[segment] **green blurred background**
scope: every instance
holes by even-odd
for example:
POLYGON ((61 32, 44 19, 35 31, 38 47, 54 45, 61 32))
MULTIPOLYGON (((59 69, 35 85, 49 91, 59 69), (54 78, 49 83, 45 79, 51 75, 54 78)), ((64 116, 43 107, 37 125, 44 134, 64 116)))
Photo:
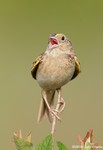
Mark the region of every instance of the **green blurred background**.
POLYGON ((40 88, 36 81, 33 80, 30 73, 31 65, 34 59, 37 56, 46 49, 47 45, 48 39, 49 34, 54 33, 63 33, 67 35, 71 40, 77 56, 80 60, 82 69, 82 73, 74 80, 65 86, 63 88, 62 92, 63 96, 66 101, 66 106, 65 110, 61 116, 62 122, 57 124, 57 130, 55 135, 55 139, 64 142, 71 150, 73 145, 77 143, 77 135, 80 134, 84 136, 89 129, 94 129, 95 136, 95 140, 102 144, 103 144, 103 74, 103 1, 91 0, 62 0, 64 1, 56 0, 49 1, 47 0, 42 1, 30 0, 6 0, 2 1, 0 1, 0 92, 0 149, 7 150, 5 149, 12 150, 16 149, 11 145, 10 141, 12 140, 13 132, 21 129, 25 137, 30 131, 32 132, 33 142, 36 146, 44 137, 49 134, 51 126, 46 118, 39 125, 37 122, 37 118, 40 100, 40 88))

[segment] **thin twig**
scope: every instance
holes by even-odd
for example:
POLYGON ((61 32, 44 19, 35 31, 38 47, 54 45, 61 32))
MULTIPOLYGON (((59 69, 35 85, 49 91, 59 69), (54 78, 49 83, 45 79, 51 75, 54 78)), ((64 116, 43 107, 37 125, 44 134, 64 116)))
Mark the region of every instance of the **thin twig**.
MULTIPOLYGON (((61 101, 60 89, 56 92, 58 92, 58 101, 56 107, 55 112, 58 116, 59 110, 59 109, 61 106, 60 99, 61 101)), ((54 134, 55 130, 56 122, 57 118, 54 114, 53 119, 52 125, 51 134, 54 134)))

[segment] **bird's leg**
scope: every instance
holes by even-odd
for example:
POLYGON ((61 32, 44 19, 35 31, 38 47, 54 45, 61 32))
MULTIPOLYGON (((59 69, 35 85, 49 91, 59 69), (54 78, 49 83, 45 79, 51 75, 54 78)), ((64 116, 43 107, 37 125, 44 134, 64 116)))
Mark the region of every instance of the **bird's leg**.
POLYGON ((55 116, 59 121, 60 119, 56 112, 54 112, 56 111, 52 109, 49 104, 47 98, 46 93, 47 92, 43 91, 43 97, 46 105, 48 109, 52 116, 53 118, 55 116))
POLYGON ((57 92, 58 92, 58 109, 60 114, 62 111, 64 111, 64 108, 65 108, 65 102, 63 98, 61 97, 61 89, 58 89, 57 92), (63 107, 61 108, 61 106, 63 107), (61 109, 60 108, 61 108, 61 109), (60 110, 59 109, 60 109, 60 110))

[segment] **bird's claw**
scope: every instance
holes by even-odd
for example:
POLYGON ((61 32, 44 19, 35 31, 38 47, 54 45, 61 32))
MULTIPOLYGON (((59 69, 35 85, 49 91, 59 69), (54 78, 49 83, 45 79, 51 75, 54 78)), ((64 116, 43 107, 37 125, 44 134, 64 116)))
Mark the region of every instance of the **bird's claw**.
POLYGON ((52 109, 50 110, 52 117, 56 117, 60 122, 61 120, 61 119, 57 114, 60 112, 55 109, 52 109))
POLYGON ((65 102, 63 98, 61 98, 60 102, 59 100, 60 108, 62 105, 62 107, 59 112, 60 113, 64 111, 65 106, 65 102))

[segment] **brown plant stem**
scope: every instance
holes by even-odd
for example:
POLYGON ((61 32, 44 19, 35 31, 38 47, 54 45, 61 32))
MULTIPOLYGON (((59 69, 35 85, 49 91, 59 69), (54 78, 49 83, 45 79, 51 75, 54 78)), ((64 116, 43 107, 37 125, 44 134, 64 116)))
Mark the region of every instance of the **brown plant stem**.
MULTIPOLYGON (((54 134, 55 130, 56 122, 58 118, 55 116, 61 113, 64 109, 65 107, 65 103, 62 97, 61 96, 61 89, 59 89, 57 90, 58 94, 58 99, 55 111, 56 115, 53 116, 52 128, 51 129, 51 134, 54 134), (63 106, 60 111, 60 108, 63 104, 63 106)), ((61 121, 60 118, 59 121, 61 121)))

